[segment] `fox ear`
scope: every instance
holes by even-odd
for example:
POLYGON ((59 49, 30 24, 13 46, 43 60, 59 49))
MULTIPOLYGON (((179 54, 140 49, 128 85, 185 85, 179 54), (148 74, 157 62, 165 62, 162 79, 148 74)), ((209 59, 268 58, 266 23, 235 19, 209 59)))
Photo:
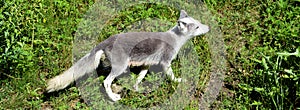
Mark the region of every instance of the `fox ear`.
POLYGON ((179 19, 186 18, 184 17, 188 17, 187 13, 183 10, 180 11, 180 15, 179 19))

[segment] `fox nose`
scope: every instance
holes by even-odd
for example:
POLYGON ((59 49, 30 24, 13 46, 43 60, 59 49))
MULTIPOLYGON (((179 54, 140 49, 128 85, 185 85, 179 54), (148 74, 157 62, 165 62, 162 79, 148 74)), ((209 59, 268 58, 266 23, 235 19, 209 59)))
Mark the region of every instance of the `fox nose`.
POLYGON ((209 32, 211 28, 210 26, 206 25, 207 29, 207 32, 209 32))
POLYGON ((206 25, 206 30, 207 28, 206 32, 209 32, 210 30, 210 26, 206 25))
POLYGON ((211 28, 209 25, 208 28, 209 32, 211 28))

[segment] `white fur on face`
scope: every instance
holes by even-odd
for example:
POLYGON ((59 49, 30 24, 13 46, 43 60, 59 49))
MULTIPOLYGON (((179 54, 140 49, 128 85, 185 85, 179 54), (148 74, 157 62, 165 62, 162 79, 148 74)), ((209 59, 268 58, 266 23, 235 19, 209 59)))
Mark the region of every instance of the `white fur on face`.
POLYGON ((186 26, 187 25, 182 22, 179 22, 179 27, 181 32, 185 34, 186 32, 187 34, 188 30, 186 26))
POLYGON ((185 17, 187 18, 183 18, 178 20, 180 24, 179 25, 181 29, 181 32, 185 34, 191 35, 192 36, 196 36, 204 34, 208 32, 209 31, 209 27, 206 25, 202 24, 198 21, 190 17, 185 17), (194 26, 190 27, 190 28, 189 30, 187 25, 189 25, 190 24, 194 24, 194 26))

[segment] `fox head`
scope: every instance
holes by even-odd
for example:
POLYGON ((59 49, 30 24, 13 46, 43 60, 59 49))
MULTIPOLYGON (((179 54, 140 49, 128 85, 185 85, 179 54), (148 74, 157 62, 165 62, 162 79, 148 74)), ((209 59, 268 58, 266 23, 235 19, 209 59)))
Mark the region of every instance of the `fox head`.
POLYGON ((187 13, 183 10, 181 10, 180 15, 180 16, 177 22, 178 24, 177 23, 178 28, 182 35, 192 37, 204 34, 208 32, 209 31, 209 27, 206 25, 202 24, 198 21, 187 15, 187 13))

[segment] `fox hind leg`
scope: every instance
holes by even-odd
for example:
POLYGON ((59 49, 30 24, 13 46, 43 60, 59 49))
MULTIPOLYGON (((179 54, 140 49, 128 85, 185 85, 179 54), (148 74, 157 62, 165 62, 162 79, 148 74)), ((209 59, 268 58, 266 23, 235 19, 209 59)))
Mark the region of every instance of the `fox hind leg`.
MULTIPOLYGON (((111 85, 114 79, 120 75, 126 70, 127 66, 127 65, 118 66, 114 65, 112 65, 112 68, 110 73, 106 78, 104 81, 104 86, 107 94, 110 98, 113 101, 117 101, 121 99, 121 98, 120 94, 113 93, 111 87, 111 85)), ((124 64, 126 64, 125 62, 124 64)))

